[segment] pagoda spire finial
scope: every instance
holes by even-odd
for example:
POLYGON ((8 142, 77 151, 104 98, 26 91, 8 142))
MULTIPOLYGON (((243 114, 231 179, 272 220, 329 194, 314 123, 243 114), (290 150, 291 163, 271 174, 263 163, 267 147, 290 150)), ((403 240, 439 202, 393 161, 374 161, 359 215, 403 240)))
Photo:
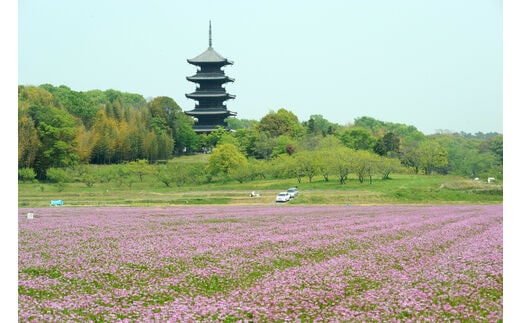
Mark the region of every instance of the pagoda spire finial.
POLYGON ((209 46, 211 49, 212 45, 212 36, 211 23, 211 19, 209 22, 209 46))

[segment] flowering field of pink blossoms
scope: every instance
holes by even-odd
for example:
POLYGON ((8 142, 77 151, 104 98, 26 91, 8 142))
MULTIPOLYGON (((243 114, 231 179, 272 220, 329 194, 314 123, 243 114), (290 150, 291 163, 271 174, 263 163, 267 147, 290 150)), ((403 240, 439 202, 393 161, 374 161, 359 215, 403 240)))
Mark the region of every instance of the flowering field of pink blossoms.
POLYGON ((437 322, 441 321, 496 322, 503 317, 503 205, 410 206, 272 206, 126 207, 53 207, 37 209, 19 209, 18 256, 19 322, 285 322, 335 322, 339 321, 388 322, 437 322), (33 219, 27 219, 27 212, 35 213, 33 219))

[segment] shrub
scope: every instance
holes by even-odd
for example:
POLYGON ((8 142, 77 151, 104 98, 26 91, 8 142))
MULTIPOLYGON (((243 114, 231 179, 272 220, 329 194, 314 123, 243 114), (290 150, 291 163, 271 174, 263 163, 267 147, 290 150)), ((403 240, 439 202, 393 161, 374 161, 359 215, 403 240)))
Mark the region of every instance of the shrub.
POLYGON ((49 168, 46 174, 47 178, 50 182, 57 183, 63 183, 70 182, 73 180, 72 179, 64 169, 58 168, 49 168))
POLYGON ((34 169, 30 168, 23 168, 18 170, 18 179, 25 183, 27 181, 33 182, 35 180, 36 176, 34 169))

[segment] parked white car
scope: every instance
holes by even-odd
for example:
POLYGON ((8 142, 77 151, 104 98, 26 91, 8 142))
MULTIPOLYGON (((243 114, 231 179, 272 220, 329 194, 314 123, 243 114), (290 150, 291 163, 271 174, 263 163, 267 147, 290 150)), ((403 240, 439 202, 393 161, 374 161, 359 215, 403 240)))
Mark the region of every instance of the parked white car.
POLYGON ((291 199, 292 198, 296 198, 294 197, 298 196, 298 189, 293 187, 294 188, 290 188, 286 191, 289 193, 291 199))
POLYGON ((280 192, 276 197, 276 202, 286 202, 290 200, 290 195, 289 193, 285 191, 286 192, 280 192))

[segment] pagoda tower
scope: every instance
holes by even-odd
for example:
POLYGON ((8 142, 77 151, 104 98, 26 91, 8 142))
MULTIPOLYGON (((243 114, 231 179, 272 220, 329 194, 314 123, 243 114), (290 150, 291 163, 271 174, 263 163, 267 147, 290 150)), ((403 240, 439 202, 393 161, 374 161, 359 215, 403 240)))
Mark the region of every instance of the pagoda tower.
POLYGON ((197 66, 198 69, 195 75, 186 77, 188 81, 194 82, 198 85, 195 91, 185 96, 198 102, 193 110, 185 111, 186 114, 197 119, 193 127, 194 131, 198 133, 208 133, 214 130, 218 126, 222 126, 224 129, 229 130, 227 124, 224 120, 229 116, 235 116, 236 112, 229 111, 224 104, 226 100, 235 98, 235 95, 228 94, 223 86, 226 82, 234 82, 234 79, 226 76, 222 68, 227 65, 231 65, 234 63, 223 57, 214 50, 212 46, 211 20, 209 26, 209 48, 199 55, 191 59, 187 59, 188 63, 197 66))

